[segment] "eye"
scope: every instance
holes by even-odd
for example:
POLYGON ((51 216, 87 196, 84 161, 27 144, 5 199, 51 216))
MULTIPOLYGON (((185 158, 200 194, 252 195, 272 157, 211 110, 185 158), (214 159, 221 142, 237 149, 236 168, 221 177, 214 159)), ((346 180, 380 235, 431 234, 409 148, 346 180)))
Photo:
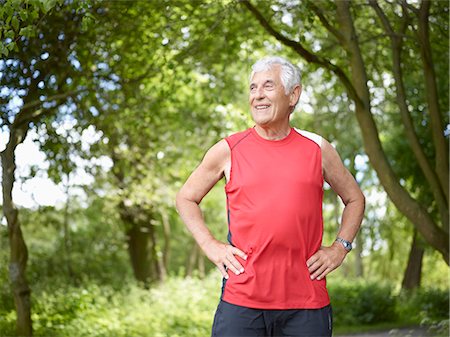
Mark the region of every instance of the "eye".
POLYGON ((270 82, 266 83, 264 87, 268 90, 273 90, 274 88, 274 84, 270 82))

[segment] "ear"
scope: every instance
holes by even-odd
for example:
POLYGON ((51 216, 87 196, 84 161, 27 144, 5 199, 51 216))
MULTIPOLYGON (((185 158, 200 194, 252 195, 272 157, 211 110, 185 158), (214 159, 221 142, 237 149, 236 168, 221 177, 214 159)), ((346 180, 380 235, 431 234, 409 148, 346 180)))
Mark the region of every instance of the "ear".
POLYGON ((298 86, 295 86, 290 95, 290 106, 295 106, 297 103, 300 97, 302 90, 302 89, 301 85, 296 85, 298 86))

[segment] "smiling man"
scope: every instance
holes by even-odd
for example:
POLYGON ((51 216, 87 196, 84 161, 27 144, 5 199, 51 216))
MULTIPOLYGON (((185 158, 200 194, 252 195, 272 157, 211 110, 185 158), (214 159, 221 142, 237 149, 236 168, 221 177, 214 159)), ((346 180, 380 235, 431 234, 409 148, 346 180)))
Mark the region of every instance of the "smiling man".
POLYGON ((332 336, 332 318, 330 302, 326 287, 325 276, 339 266, 352 247, 352 242, 362 222, 365 201, 362 192, 333 147, 319 135, 294 128, 290 124, 290 116, 299 100, 301 92, 300 73, 296 67, 282 57, 267 57, 252 66, 249 100, 254 127, 221 140, 208 151, 200 164, 193 172, 177 195, 177 209, 184 222, 206 255, 217 267, 224 277, 221 298, 216 312, 212 329, 212 336, 332 336), (213 237, 205 224, 199 205, 202 199, 223 176, 226 180, 225 192, 227 196, 229 243, 222 242, 213 237), (322 212, 323 184, 325 180, 344 202, 341 225, 335 242, 329 247, 322 246, 323 227, 322 212))

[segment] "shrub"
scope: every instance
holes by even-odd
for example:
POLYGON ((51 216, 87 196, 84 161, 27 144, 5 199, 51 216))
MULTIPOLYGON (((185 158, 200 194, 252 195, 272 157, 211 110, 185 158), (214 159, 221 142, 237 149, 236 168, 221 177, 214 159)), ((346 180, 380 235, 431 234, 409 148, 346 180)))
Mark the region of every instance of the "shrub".
POLYGON ((391 322, 396 320, 396 314, 395 310, 396 302, 391 286, 387 284, 375 283, 366 283, 359 281, 333 283, 329 286, 329 290, 333 308, 334 321, 338 325, 373 324, 383 322, 391 322))
POLYGON ((449 336, 449 294, 448 289, 421 289, 399 293, 398 302, 397 310, 400 318, 405 321, 410 321, 414 323, 429 326, 433 335, 440 336, 449 336))

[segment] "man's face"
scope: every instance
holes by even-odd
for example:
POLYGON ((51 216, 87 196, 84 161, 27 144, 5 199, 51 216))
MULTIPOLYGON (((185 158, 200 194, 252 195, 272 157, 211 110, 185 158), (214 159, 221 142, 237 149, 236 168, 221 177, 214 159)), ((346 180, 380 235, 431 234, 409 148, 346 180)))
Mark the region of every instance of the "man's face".
POLYGON ((285 90, 282 84, 280 74, 281 69, 279 65, 274 65, 272 68, 266 71, 256 72, 251 80, 250 86, 249 103, 250 103, 252 116, 255 123, 261 126, 275 126, 278 124, 289 121, 289 115, 298 99, 300 89, 296 88, 293 94, 285 95, 285 90))

